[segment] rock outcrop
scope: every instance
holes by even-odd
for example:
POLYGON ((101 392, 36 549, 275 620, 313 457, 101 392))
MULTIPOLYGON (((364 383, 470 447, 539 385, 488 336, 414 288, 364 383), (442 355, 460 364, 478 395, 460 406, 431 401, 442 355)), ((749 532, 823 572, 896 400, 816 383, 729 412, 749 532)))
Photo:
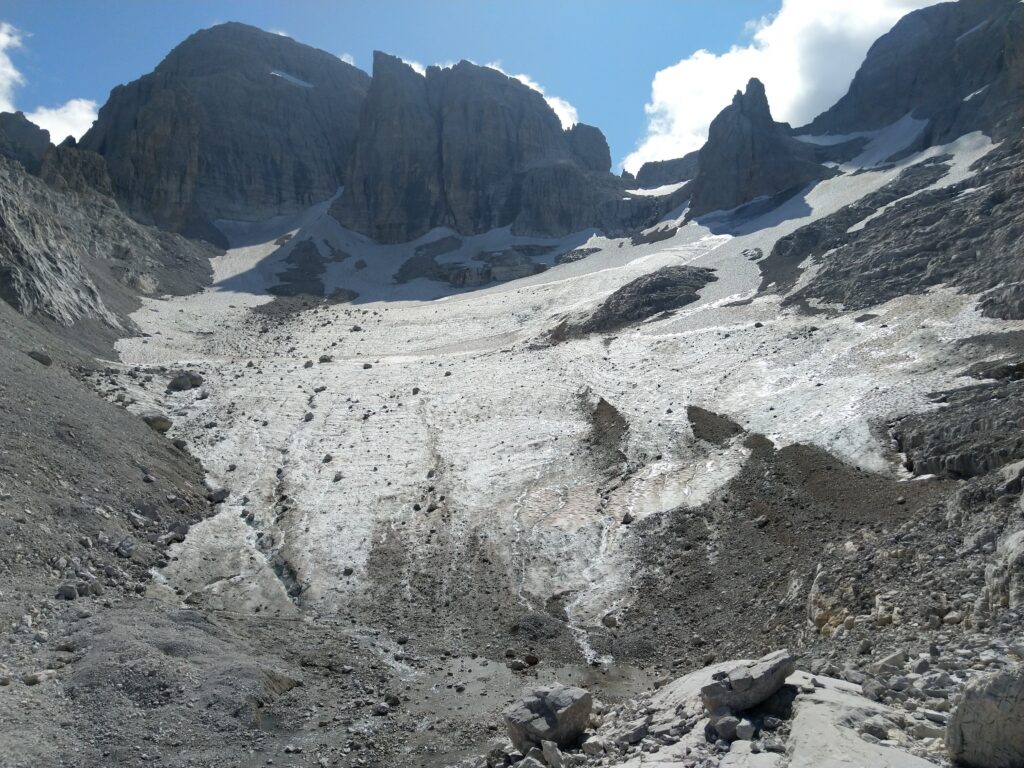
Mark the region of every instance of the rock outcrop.
POLYGON ((847 94, 834 106, 800 132, 843 134, 882 128, 908 115, 931 121, 921 140, 924 145, 937 144, 975 129, 991 130, 1002 125, 1009 131, 1018 126, 1007 106, 1019 104, 1024 78, 1024 6, 1016 0, 973 0, 969 2, 942 3, 909 13, 871 47, 847 94))
POLYGON ((648 200, 623 200, 623 182, 610 174, 610 154, 604 136, 595 128, 579 124, 566 132, 540 93, 496 70, 463 61, 450 68, 429 67, 424 77, 399 59, 377 51, 374 57, 374 75, 360 118, 359 137, 344 192, 331 211, 342 224, 384 243, 412 240, 441 225, 467 235, 511 225, 518 234, 562 235, 590 227, 621 230, 649 218, 656 204, 648 200))
POLYGON ((218 219, 257 220, 302 209, 332 196, 344 182, 344 171, 351 158, 362 102, 369 84, 369 76, 332 55, 286 38, 238 23, 227 23, 196 32, 173 50, 151 74, 113 90, 94 125, 79 144, 105 157, 117 199, 132 216, 172 231, 220 239, 211 222, 218 219))
MULTIPOLYGON (((193 292, 210 280, 209 258, 214 250, 176 235, 143 226, 128 218, 112 200, 91 189, 58 191, 7 158, 0 158, 0 283, 0 297, 21 313, 68 327, 83 320, 96 321, 109 328, 124 328, 126 314, 135 308, 137 294, 178 293, 193 292)), ((60 148, 57 155, 78 152, 72 148, 60 148)))
POLYGON ((661 161, 653 161, 645 163, 638 171, 635 178, 638 187, 649 189, 690 180, 696 176, 699 165, 699 150, 687 154, 680 158, 661 161))
POLYGON ((564 321, 551 331, 550 338, 555 342, 592 333, 600 333, 613 331, 633 323, 638 323, 662 313, 673 311, 698 300, 700 290, 718 279, 712 269, 682 265, 665 267, 635 279, 613 292, 585 319, 578 321, 564 321))
POLYGON ((113 197, 113 188, 104 159, 94 152, 78 149, 73 143, 65 142, 57 146, 48 146, 42 157, 39 175, 45 182, 58 191, 83 192, 89 190, 108 197, 113 197))
POLYGON ((1024 666, 1019 666, 978 677, 965 687, 961 700, 948 723, 946 731, 946 742, 949 756, 956 764, 974 768, 1016 768, 1024 763, 1024 666))
POLYGON ((10 113, 0 112, 0 155, 8 157, 21 163, 30 173, 38 174, 46 151, 50 144, 49 133, 28 120, 22 112, 10 113))
POLYGON ((710 126, 708 141, 699 153, 698 171, 690 186, 691 197, 690 210, 693 217, 719 210, 728 210, 762 196, 772 196, 789 191, 795 192, 809 183, 828 177, 835 173, 815 162, 809 148, 789 136, 787 126, 775 122, 771 114, 764 86, 758 79, 750 79, 745 92, 737 92, 731 105, 718 115, 710 126))

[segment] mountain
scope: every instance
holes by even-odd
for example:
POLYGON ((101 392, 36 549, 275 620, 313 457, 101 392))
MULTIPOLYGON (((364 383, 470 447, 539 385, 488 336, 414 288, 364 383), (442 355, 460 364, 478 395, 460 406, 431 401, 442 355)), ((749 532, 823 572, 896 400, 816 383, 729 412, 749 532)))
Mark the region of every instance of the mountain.
POLYGON ((880 129, 908 115, 930 122, 922 137, 923 146, 940 143, 973 130, 1014 130, 1024 84, 1024 6, 1016 0, 974 0, 970 2, 942 3, 909 13, 871 47, 845 97, 799 132, 808 134, 847 133, 880 129))
POLYGON ((423 76, 398 58, 379 52, 374 55, 373 77, 360 118, 358 138, 345 190, 332 211, 342 224, 384 243, 410 241, 436 227, 447 226, 462 234, 473 234, 511 225, 516 233, 558 235, 592 227, 621 231, 651 215, 652 203, 641 199, 622 205, 622 182, 610 174, 610 151, 599 129, 580 124, 566 131, 540 93, 496 70, 463 61, 450 68, 430 67, 423 76))
POLYGON ((697 173, 689 187, 691 215, 698 216, 713 211, 731 209, 761 196, 772 196, 788 190, 795 191, 809 183, 831 176, 833 172, 816 162, 809 147, 791 138, 787 126, 773 121, 763 83, 755 78, 750 80, 744 92, 737 92, 731 105, 721 112, 711 124, 707 142, 699 152, 697 173))
POLYGON ((808 128, 778 123, 756 78, 719 115, 701 152, 613 178, 607 141, 591 126, 562 127, 539 94, 497 72, 466 63, 421 74, 381 53, 364 83, 343 154, 331 125, 310 126, 317 75, 301 67, 326 55, 234 24, 196 34, 171 70, 204 76, 148 75, 107 106, 107 145, 51 142, 22 115, 0 115, 0 625, 0 762, 9 766, 324 764, 346 768, 556 768, 877 766, 998 768, 1024 765, 1024 173, 1021 3, 963 0, 913 13, 873 48, 845 99, 808 128), (135 191, 169 189, 176 172, 190 173, 188 216, 174 226, 232 240, 226 252, 155 226, 143 200, 131 211, 123 183, 133 146, 159 147, 134 172, 135 191), (265 161, 279 170, 317 160, 318 190, 249 172, 265 161), (254 106, 213 104, 209 83, 275 96, 254 106), (256 130, 254 109, 296 108, 294 149, 282 118, 256 130), (167 103, 209 103, 180 112, 141 98, 159 80, 167 103), (249 127, 200 147, 201 126, 249 127), (172 165, 195 149, 195 167, 172 165))
POLYGON ((369 76, 336 57, 282 36, 237 23, 226 23, 195 33, 170 52, 151 74, 113 90, 94 124, 79 144, 105 157, 117 199, 132 216, 175 232, 223 240, 211 222, 220 219, 254 220, 295 212, 332 196, 345 181, 345 170, 352 156, 361 106, 369 85, 369 76))

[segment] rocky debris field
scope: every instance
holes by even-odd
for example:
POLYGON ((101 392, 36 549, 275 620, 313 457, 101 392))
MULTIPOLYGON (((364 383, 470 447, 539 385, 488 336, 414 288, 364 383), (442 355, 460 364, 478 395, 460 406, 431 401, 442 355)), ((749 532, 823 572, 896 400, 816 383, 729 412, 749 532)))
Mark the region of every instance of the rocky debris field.
POLYGON ((725 661, 661 683, 657 689, 616 705, 606 705, 584 689, 559 686, 536 688, 504 711, 506 739, 496 738, 486 754, 464 759, 457 768, 564 768, 570 766, 674 766, 678 768, 764 768, 863 765, 891 768, 926 768, 948 757, 966 766, 1016 766, 1024 756, 1024 737, 1018 723, 1024 688, 1023 646, 984 642, 963 644, 950 654, 932 645, 929 651, 909 655, 903 650, 885 654, 859 673, 852 664, 843 670, 817 659, 798 671, 797 658, 783 649, 753 661, 725 661))

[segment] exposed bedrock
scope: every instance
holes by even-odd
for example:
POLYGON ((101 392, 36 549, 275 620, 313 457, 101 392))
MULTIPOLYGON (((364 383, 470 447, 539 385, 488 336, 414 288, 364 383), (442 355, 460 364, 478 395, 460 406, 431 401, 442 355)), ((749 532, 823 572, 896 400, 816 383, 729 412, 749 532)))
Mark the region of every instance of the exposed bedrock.
POLYGON ((129 84, 115 88, 80 145, 106 158, 117 199, 133 217, 174 231, 218 239, 210 223, 218 218, 256 220, 303 209, 332 196, 341 184, 354 146, 360 107, 369 84, 369 76, 331 54, 300 44, 289 38, 232 22, 196 32, 168 54, 153 72, 129 84))
POLYGON ((969 2, 943 3, 909 13, 871 47, 846 96, 802 130, 812 134, 834 133, 839 134, 882 128, 910 114, 931 123, 922 138, 923 146, 938 144, 972 130, 1014 130, 1014 115, 1009 106, 1019 107, 1024 55, 1024 6, 1015 0, 973 0, 969 2))
POLYGON ((772 196, 788 190, 796 191, 807 184, 834 175, 834 171, 816 163, 812 150, 789 136, 788 126, 775 122, 771 114, 764 86, 757 78, 750 80, 744 92, 737 92, 731 105, 721 112, 710 125, 708 140, 699 153, 697 173, 689 188, 691 196, 690 209, 691 216, 699 216, 717 210, 728 210, 761 196, 772 196))
POLYGON ((516 233, 560 235, 590 227, 618 230, 644 223, 657 209, 656 201, 623 198, 623 182, 609 173, 611 153, 600 130, 583 124, 564 131, 557 116, 538 92, 496 70, 463 61, 450 68, 429 67, 424 77, 398 58, 377 51, 374 56, 374 76, 360 117, 359 138, 344 192, 331 211, 341 223, 385 243, 411 240, 438 226, 448 226, 465 235, 511 225, 516 233))
POLYGON ((631 324, 638 323, 661 314, 673 311, 699 300, 699 290, 718 279, 712 269, 687 266, 668 266, 637 278, 613 292, 587 318, 580 320, 565 320, 550 332, 550 338, 555 342, 592 333, 610 332, 631 324))
MULTIPOLYGON (((821 268, 807 285, 785 299, 788 304, 815 298, 853 310, 866 309, 902 295, 921 293, 936 285, 950 284, 967 293, 980 294, 979 307, 985 316, 1003 319, 1024 319, 1024 168, 1020 165, 1024 147, 1020 142, 1006 142, 980 161, 982 166, 971 179, 938 189, 927 189, 904 199, 890 199, 905 189, 906 173, 893 189, 888 188, 832 216, 814 223, 779 241, 767 263, 797 264, 802 254, 821 262, 821 268), (864 220, 864 226, 848 230, 850 225, 864 220)), ((931 171, 924 169, 916 172, 925 183, 931 171)))

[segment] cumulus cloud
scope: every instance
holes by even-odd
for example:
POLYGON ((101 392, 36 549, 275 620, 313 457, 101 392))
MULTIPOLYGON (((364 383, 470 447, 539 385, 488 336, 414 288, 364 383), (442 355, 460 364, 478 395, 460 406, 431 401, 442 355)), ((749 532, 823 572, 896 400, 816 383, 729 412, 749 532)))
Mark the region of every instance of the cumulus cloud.
POLYGON ((21 36, 18 30, 6 22, 0 22, 0 111, 14 111, 14 90, 24 82, 21 74, 14 65, 8 52, 21 46, 21 36))
POLYGON ((79 98, 70 100, 64 104, 53 108, 40 107, 25 115, 32 122, 48 131, 52 142, 59 143, 69 136, 73 136, 77 140, 89 129, 96 118, 98 113, 98 104, 92 100, 79 98))
MULTIPOLYGON (((77 139, 88 130, 97 115, 97 105, 95 101, 84 99, 72 99, 62 105, 54 107, 40 107, 25 114, 29 120, 50 132, 51 141, 58 143, 71 134, 77 139)), ((0 22, 0 111, 11 112, 16 110, 15 97, 16 88, 24 84, 24 78, 11 59, 9 52, 22 46, 22 33, 7 22, 0 22)))
POLYGON ((345 52, 341 54, 340 53, 339 57, 342 61, 350 65, 355 66, 355 58, 351 53, 345 52))
POLYGON ((634 173, 644 162, 679 157, 703 145, 710 122, 728 104, 736 90, 742 89, 749 78, 756 77, 764 81, 775 119, 798 125, 804 125, 843 96, 871 44, 909 11, 935 4, 938 0, 822 0, 784 0, 777 14, 748 22, 749 43, 718 55, 702 49, 676 64, 657 72, 653 81, 651 99, 645 108, 648 119, 647 134, 624 162, 624 168, 634 173))
POLYGON ((528 75, 524 74, 512 74, 505 71, 502 67, 500 62, 492 62, 485 65, 521 82, 525 85, 541 94, 558 117, 564 129, 570 128, 579 122, 577 109, 568 101, 559 97, 548 95, 543 87, 528 75))

